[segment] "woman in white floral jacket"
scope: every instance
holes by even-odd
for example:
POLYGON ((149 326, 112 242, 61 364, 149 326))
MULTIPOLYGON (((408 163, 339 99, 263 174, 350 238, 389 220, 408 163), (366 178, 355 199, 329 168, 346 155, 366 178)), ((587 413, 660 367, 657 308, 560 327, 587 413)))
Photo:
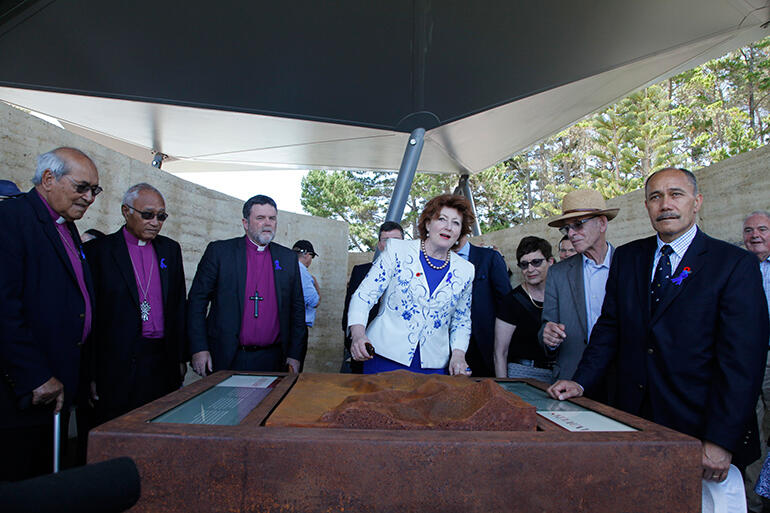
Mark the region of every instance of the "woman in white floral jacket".
POLYGON ((386 247, 352 297, 349 305, 348 324, 352 338, 351 353, 356 360, 364 361, 364 374, 402 369, 425 373, 471 374, 465 359, 471 331, 470 317, 474 266, 450 250, 458 240, 469 233, 474 217, 469 202, 461 196, 447 194, 434 197, 426 204, 418 223, 420 241, 388 240, 386 247), (382 297, 382 302, 377 316, 366 329, 369 311, 382 297), (374 354, 370 354, 366 343, 372 344, 374 354))

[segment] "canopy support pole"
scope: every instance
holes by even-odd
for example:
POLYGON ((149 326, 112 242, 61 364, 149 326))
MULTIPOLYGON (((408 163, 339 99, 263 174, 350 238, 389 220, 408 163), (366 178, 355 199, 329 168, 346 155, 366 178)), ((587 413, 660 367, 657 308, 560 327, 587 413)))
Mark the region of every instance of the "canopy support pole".
POLYGON ((453 194, 458 194, 464 196, 469 202, 475 219, 471 228, 473 237, 481 235, 481 231, 474 199, 469 182, 469 175, 465 174, 460 176, 457 186, 453 194))
POLYGON ((423 146, 424 142, 425 129, 421 128, 416 128, 411 134, 407 144, 394 188, 385 220, 392 221, 400 223, 409 195, 423 146))

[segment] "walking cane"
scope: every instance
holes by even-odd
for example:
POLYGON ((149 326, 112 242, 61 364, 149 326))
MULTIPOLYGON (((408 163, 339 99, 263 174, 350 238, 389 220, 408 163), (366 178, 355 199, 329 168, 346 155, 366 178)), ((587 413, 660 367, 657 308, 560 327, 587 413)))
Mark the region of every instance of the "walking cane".
POLYGON ((53 424, 53 473, 59 473, 60 440, 60 412, 54 413, 53 424))

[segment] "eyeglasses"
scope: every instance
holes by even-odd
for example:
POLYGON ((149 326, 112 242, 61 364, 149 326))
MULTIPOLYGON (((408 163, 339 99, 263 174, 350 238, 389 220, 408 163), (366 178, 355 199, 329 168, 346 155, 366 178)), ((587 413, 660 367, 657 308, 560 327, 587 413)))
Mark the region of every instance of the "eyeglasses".
POLYGON ((158 222, 164 222, 168 218, 168 214, 165 212, 156 212, 158 213, 153 212, 141 211, 129 205, 123 204, 128 208, 133 211, 135 211, 140 214, 141 218, 145 220, 151 220, 157 216, 158 222))
POLYGON ((73 179, 66 175, 64 175, 72 184, 76 193, 81 194, 85 194, 89 189, 94 197, 95 197, 103 191, 103 188, 97 185, 92 185, 88 183, 78 183, 73 179))
POLYGON ((535 268, 539 268, 543 263, 546 260, 543 258, 536 258, 538 259, 533 259, 529 261, 521 261, 517 263, 517 265, 520 269, 525 270, 527 269, 530 264, 535 268))
POLYGON ((584 224, 598 216, 593 216, 591 217, 576 221, 570 224, 566 224, 559 228, 559 231, 564 235, 568 235, 570 230, 578 231, 582 230, 584 224))

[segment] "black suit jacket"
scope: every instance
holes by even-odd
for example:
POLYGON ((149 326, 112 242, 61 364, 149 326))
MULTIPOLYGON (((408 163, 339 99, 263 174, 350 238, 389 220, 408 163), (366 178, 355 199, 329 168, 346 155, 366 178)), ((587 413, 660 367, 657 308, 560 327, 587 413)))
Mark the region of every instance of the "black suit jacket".
POLYGON ((469 346, 466 356, 466 360, 471 368, 473 376, 485 376, 494 377, 494 330, 496 311, 504 297, 512 291, 505 263, 501 255, 494 249, 475 246, 470 244, 469 261, 475 266, 475 275, 473 283, 472 304, 471 310, 472 332, 469 346))
MULTIPOLYGON (((32 391, 54 376, 64 384, 65 407, 72 403, 77 389, 81 354, 81 342, 85 312, 85 302, 76 280, 75 274, 53 220, 34 189, 21 197, 0 203, 0 427, 15 427, 27 425, 38 425, 50 422, 52 406, 31 406, 23 411, 18 408, 19 403, 29 402, 32 391)), ((90 272, 87 264, 83 262, 84 277, 89 294, 93 298, 90 272)), ((68 226, 80 251, 81 243, 75 224, 69 222, 68 226)))
MULTIPOLYGON (((212 242, 207 247, 199 264, 189 293, 188 304, 188 335, 190 342, 190 352, 211 351, 214 371, 228 369, 233 361, 239 344, 239 335, 243 313, 246 275, 246 236, 232 239, 212 242)), ((280 326, 280 338, 284 357, 290 357, 301 361, 306 330, 304 302, 296 252, 275 243, 269 243, 272 260, 279 265, 273 265, 280 326)))
MULTIPOLYGON (((346 333, 345 340, 345 346, 350 350, 351 341, 349 336, 347 336, 347 322, 349 306, 352 295, 358 288, 365 277, 368 273, 372 266, 371 262, 360 264, 353 267, 347 286, 345 301, 342 319, 342 330, 346 333)), ((379 310, 379 303, 370 310, 367 326, 375 318, 379 310)))
POLYGON ((747 433, 747 426, 756 425, 754 411, 762 380, 768 344, 768 317, 757 258, 742 249, 709 237, 699 230, 673 276, 679 276, 686 267, 690 273, 679 285, 675 285, 658 307, 655 315, 651 315, 649 292, 656 241, 655 237, 635 241, 618 248, 610 270, 602 312, 573 379, 588 390, 600 380, 610 361, 617 355, 618 377, 616 394, 618 407, 633 414, 643 414, 653 421, 701 439, 710 441, 732 452, 737 466, 751 461, 759 457, 757 431, 747 433))
MULTIPOLYGON (((123 233, 121 228, 116 233, 85 243, 84 248, 93 275, 96 310, 95 321, 88 348, 91 377, 95 382, 102 406, 111 410, 121 410, 129 395, 128 391, 136 386, 134 368, 141 345, 142 330, 139 306, 140 302, 134 272, 123 233)), ((185 281, 180 244, 169 238, 159 235, 152 242, 158 260, 154 275, 160 278, 163 301, 164 325, 164 349, 166 360, 164 371, 168 385, 165 394, 181 386, 179 363, 186 360, 185 313, 185 281)))

